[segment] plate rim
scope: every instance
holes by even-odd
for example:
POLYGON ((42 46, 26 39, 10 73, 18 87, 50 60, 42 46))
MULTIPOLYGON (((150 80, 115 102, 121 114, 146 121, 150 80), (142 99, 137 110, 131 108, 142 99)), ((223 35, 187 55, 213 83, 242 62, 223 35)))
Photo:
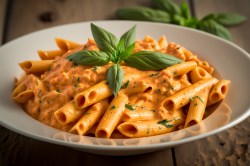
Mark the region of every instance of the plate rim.
MULTIPOLYGON (((82 144, 66 141, 51 138, 29 133, 12 127, 12 126, 6 123, 2 122, 1 117, 0 118, 0 125, 6 128, 19 134, 24 135, 31 138, 47 142, 66 146, 70 147, 81 148, 85 148, 95 150, 105 150, 110 151, 119 150, 139 150, 171 147, 189 142, 207 137, 223 131, 228 129, 238 124, 246 119, 250 116, 250 104, 248 109, 236 119, 220 127, 208 132, 201 134, 185 138, 178 140, 167 142, 162 142, 151 144, 140 145, 134 146, 120 146, 100 145, 96 145, 82 144)), ((171 24, 142 21, 115 20, 96 20, 94 21, 90 21, 64 24, 51 27, 32 32, 16 38, 1 45, 0 49, 7 47, 16 41, 22 39, 27 38, 33 34, 58 28, 62 28, 66 26, 70 26, 72 25, 79 26, 83 24, 97 23, 105 23, 109 22, 109 23, 113 22, 120 23, 124 22, 131 23, 136 23, 151 24, 163 26, 168 26, 177 28, 182 29, 186 29, 190 31, 194 31, 203 35, 208 36, 216 40, 220 40, 234 47, 245 54, 250 59, 249 53, 234 43, 218 37, 209 33, 194 29, 180 26, 171 24)), ((98 139, 104 139, 103 137, 98 139)))

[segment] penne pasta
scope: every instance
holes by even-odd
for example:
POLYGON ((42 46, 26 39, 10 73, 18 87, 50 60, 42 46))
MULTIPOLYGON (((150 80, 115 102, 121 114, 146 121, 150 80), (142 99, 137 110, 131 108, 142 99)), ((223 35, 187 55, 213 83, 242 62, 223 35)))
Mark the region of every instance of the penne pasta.
POLYGON ((40 59, 45 60, 54 60, 56 57, 61 56, 67 52, 63 50, 46 50, 48 51, 43 50, 39 50, 37 51, 40 58, 40 59))
POLYGON ((162 71, 163 72, 169 73, 170 75, 174 77, 182 75, 187 73, 192 70, 196 68, 197 65, 196 62, 192 61, 187 61, 189 62, 186 62, 174 65, 167 68, 162 71))
POLYGON ((84 108, 95 103, 105 99, 111 96, 112 96, 112 92, 108 85, 107 85, 106 81, 101 81, 101 82, 91 87, 80 93, 76 95, 75 100, 74 98, 77 107, 82 108, 84 108))
POLYGON ((168 133, 174 131, 179 125, 183 124, 185 119, 184 116, 184 115, 181 110, 175 112, 177 113, 171 119, 155 120, 135 121, 129 122, 125 122, 121 124, 117 127, 120 132, 124 135, 131 138, 142 137, 144 137, 156 135, 168 133))
POLYGON ((224 99, 227 93, 229 88, 230 82, 229 80, 223 80, 219 81, 216 85, 214 85, 210 93, 208 98, 208 102, 207 105, 209 106, 216 103, 217 102, 218 102, 223 99, 224 99))
POLYGON ((191 98, 190 104, 187 116, 184 127, 188 127, 196 124, 202 121, 206 106, 210 89, 211 88, 206 88, 204 89, 203 89, 195 96, 191 98))
POLYGON ((201 67, 198 66, 189 73, 191 82, 194 83, 198 81, 210 78, 212 78, 212 77, 206 70, 201 67))
MULTIPOLYGON (((218 102, 224 98, 229 88, 230 80, 219 80, 212 75, 214 69, 208 62, 200 59, 196 54, 184 47, 174 42, 168 42, 166 37, 162 36, 157 40, 147 34, 142 40, 134 40, 132 31, 136 29, 133 28, 118 40, 110 40, 102 39, 106 32, 102 35, 93 34, 95 39, 87 39, 86 44, 79 44, 73 41, 61 38, 55 38, 57 50, 38 50, 38 54, 41 60, 29 60, 19 63, 25 75, 21 78, 15 80, 14 87, 11 97, 16 102, 21 104, 27 114, 41 122, 52 127, 75 134, 93 137, 117 139, 124 138, 132 138, 145 137, 168 133, 185 128, 199 123, 211 113, 204 111, 211 105, 218 102), (107 42, 106 44, 113 47, 108 48, 102 48, 102 42, 107 42), (134 66, 127 58, 131 58, 130 55, 134 56, 134 66), (144 57, 139 53, 132 55, 132 53, 141 51, 145 53, 144 57), (95 41, 97 35, 101 41, 95 41)), ((97 143, 105 145, 113 145, 113 140, 97 139, 97 143)), ((83 137, 71 137, 70 141, 84 143, 83 137)), ((91 29, 100 28, 91 23, 91 29)))
POLYGON ((59 48, 64 51, 72 50, 81 46, 81 45, 75 42, 68 40, 60 38, 55 38, 56 43, 59 48))
POLYGON ((98 102, 96 103, 91 106, 90 107, 88 110, 75 125, 71 128, 69 132, 71 132, 76 131, 79 135, 83 135, 98 122, 100 121, 100 119, 105 112, 108 106, 108 100, 104 100, 100 102, 98 102))
POLYGON ((38 61, 26 61, 19 63, 19 66, 28 74, 39 74, 43 73, 49 69, 51 64, 52 64, 53 60, 40 60, 38 61))
POLYGON ((130 121, 147 120, 152 120, 156 118, 155 114, 155 110, 141 109, 143 108, 143 104, 147 101, 149 97, 147 96, 151 96, 151 95, 147 93, 141 98, 140 98, 134 103, 132 103, 125 105, 125 110, 122 119, 122 121, 130 121))
POLYGON ((30 99, 34 97, 34 92, 31 90, 25 90, 23 91, 19 93, 19 92, 17 93, 15 92, 12 97, 14 101, 16 101, 18 103, 25 103, 30 99))
POLYGON ((105 113, 101 119, 96 130, 95 136, 98 137, 105 138, 109 138, 115 129, 115 128, 121 120, 123 114, 125 109, 125 105, 127 102, 128 101, 128 97, 122 93, 118 93, 118 95, 114 98, 110 104, 110 105, 105 113))
POLYGON ((197 62, 198 66, 199 66, 206 70, 209 74, 212 74, 214 70, 213 67, 210 66, 208 62, 204 61, 199 61, 197 62))
POLYGON ((73 122, 80 118, 84 113, 87 110, 85 109, 80 109, 76 108, 74 103, 71 101, 65 105, 58 110, 54 112, 54 115, 57 120, 61 125, 65 125, 71 122, 73 122))
POLYGON ((157 111, 160 116, 163 117, 164 117, 169 114, 174 113, 172 112, 184 106, 190 102, 190 98, 194 97, 197 93, 203 89, 207 88, 211 88, 218 80, 214 78, 212 78, 210 79, 203 80, 196 82, 196 83, 185 88, 175 93, 171 96, 165 99, 161 102, 159 107, 157 111))
POLYGON ((13 91, 11 96, 13 100, 17 102, 18 103, 25 103, 29 101, 27 100, 34 99, 32 98, 36 96, 34 95, 40 95, 38 94, 42 91, 47 91, 46 87, 44 85, 41 81, 41 80, 36 77, 37 76, 32 75, 28 75, 21 79, 23 80, 17 85, 13 91), (39 89, 39 91, 35 90, 38 89, 39 89))

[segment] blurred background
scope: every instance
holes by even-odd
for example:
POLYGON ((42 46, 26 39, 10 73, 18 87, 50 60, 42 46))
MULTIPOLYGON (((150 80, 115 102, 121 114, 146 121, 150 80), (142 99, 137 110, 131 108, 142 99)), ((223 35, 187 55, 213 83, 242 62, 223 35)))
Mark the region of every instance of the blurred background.
MULTIPOLYGON (((164 150, 147 154, 132 156, 115 157, 95 155, 77 151, 68 148, 39 141, 22 136, 0 126, 0 165, 59 165, 108 165, 141 165, 145 166, 154 165, 176 165, 180 166, 187 165, 250 165, 250 117, 247 120, 228 130, 210 137, 164 150)), ((116 20, 121 18, 116 14, 118 9, 126 7, 142 6, 154 9, 153 0, 0 0, 0 44, 3 44, 14 39, 35 31, 59 25, 79 22, 99 20, 116 20)), ((184 1, 189 8, 191 16, 200 19, 211 13, 236 13, 244 16, 247 18, 242 24, 226 27, 232 37, 232 42, 240 46, 248 52, 250 52, 250 44, 249 46, 250 33, 249 29, 250 25, 250 0, 245 0, 173 0, 173 2, 179 5, 184 1)))

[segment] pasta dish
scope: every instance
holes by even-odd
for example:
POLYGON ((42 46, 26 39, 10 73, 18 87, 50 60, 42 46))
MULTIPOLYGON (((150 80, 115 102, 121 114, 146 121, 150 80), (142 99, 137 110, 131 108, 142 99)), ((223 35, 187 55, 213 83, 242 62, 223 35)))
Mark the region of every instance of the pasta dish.
POLYGON ((15 82, 15 87, 12 94, 13 100, 21 105, 28 115, 49 126, 65 131, 81 135, 92 136, 103 138, 131 138, 152 136, 167 133, 189 127, 201 122, 206 117, 206 108, 222 100, 228 91, 230 80, 223 80, 213 77, 213 67, 207 62, 200 59, 193 52, 182 46, 176 43, 167 41, 167 37, 163 36, 158 40, 146 35, 142 40, 133 40, 133 29, 124 34, 119 41, 112 43, 116 39, 108 32, 103 29, 92 24, 92 33, 95 39, 89 39, 83 45, 66 39, 58 38, 55 39, 58 49, 54 50, 39 50, 38 54, 41 60, 28 60, 20 63, 19 66, 24 70, 26 74, 15 82), (107 45, 103 46, 107 40, 101 40, 105 35, 113 38, 107 45), (151 55, 158 58, 150 60, 151 55), (167 56, 167 60, 161 60, 167 56), (158 66, 163 66, 162 68, 157 68, 158 66), (164 66, 167 62, 167 67, 164 66))

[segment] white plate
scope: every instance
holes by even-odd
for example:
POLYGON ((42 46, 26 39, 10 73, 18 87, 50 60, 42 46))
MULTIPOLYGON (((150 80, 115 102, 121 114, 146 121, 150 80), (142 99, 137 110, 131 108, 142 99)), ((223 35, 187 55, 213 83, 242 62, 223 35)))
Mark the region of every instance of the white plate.
POLYGON ((96 24, 119 36, 137 23, 137 38, 141 39, 146 35, 158 38, 163 35, 167 36, 168 41, 173 41, 180 44, 189 49, 194 51, 202 58, 208 61, 220 74, 222 78, 231 80, 231 85, 227 97, 221 104, 218 109, 201 123, 189 128, 171 133, 152 137, 133 139, 122 139, 118 140, 112 139, 102 139, 73 135, 47 126, 33 119, 29 116, 16 104, 11 99, 11 95, 14 79, 14 77, 19 76, 23 73, 18 64, 19 62, 31 59, 38 59, 37 52, 38 49, 48 50, 57 48, 53 38, 57 37, 64 38, 82 43, 86 42, 87 38, 92 38, 90 27, 90 22, 73 24, 55 27, 26 35, 4 45, 0 49, 0 69, 1 73, 0 84, 0 124, 11 130, 23 135, 43 141, 62 145, 92 153, 110 155, 128 155, 144 153, 158 150, 188 142, 203 138, 222 131, 235 125, 247 118, 250 114, 250 93, 249 89, 250 81, 250 58, 249 54, 239 47, 232 43, 203 32, 195 30, 172 25, 155 23, 126 21, 97 21, 96 24))

